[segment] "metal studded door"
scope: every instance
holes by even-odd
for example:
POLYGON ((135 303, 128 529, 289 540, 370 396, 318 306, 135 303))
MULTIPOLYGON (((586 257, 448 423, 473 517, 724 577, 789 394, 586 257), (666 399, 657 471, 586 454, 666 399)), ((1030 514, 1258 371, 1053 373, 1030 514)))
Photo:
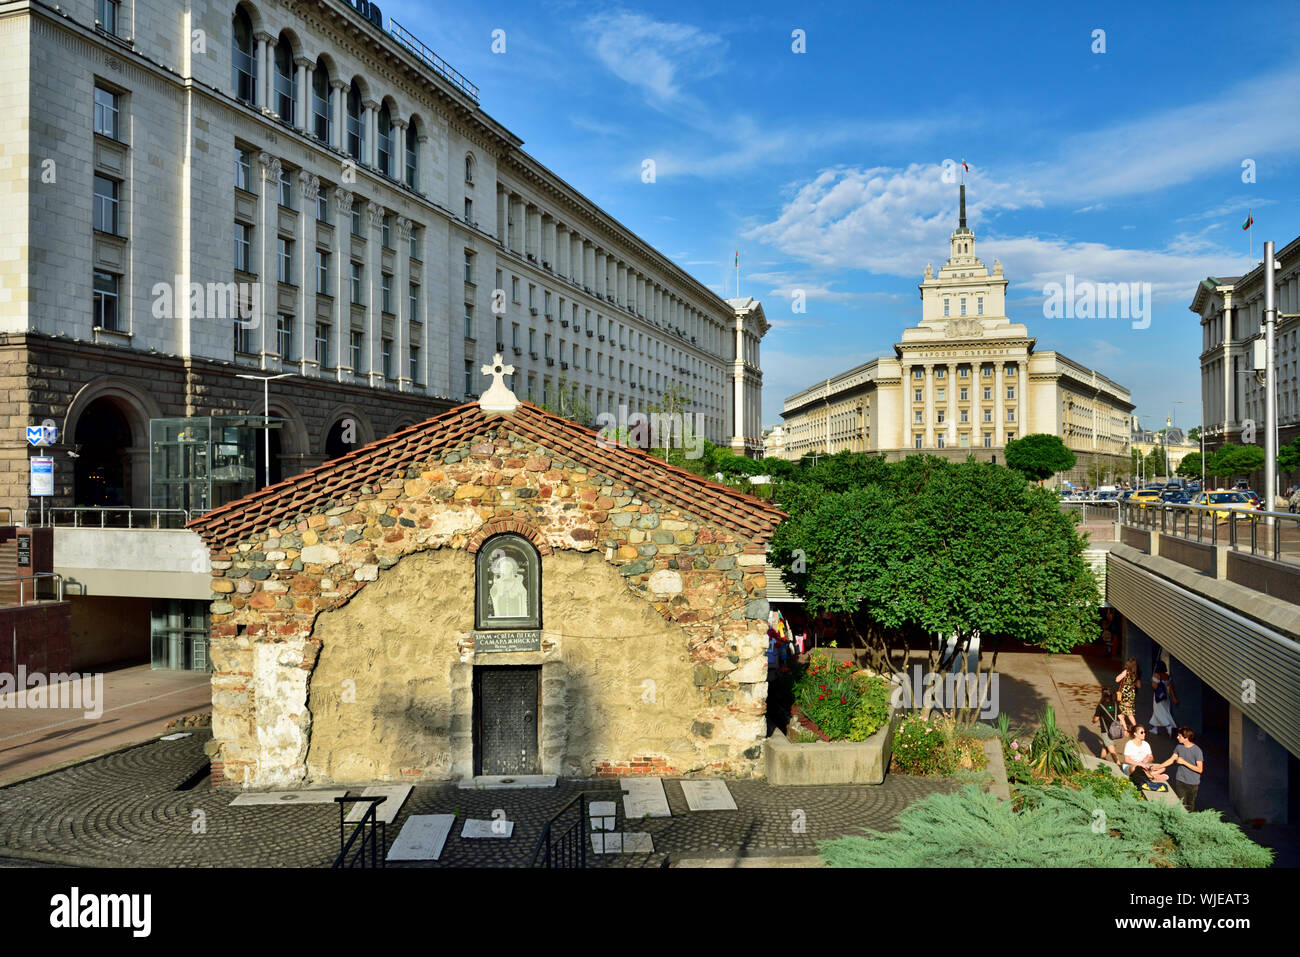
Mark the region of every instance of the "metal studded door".
POLYGON ((493 776, 535 774, 540 773, 538 739, 539 683, 540 667, 475 667, 474 719, 476 774, 493 776))

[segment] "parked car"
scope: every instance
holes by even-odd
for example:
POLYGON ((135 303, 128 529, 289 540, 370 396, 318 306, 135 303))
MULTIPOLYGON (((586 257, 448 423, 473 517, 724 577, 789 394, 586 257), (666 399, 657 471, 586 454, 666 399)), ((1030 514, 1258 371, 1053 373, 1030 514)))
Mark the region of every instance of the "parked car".
POLYGON ((1262 500, 1258 494, 1252 490, 1247 488, 1240 490, 1240 494, 1245 496, 1252 501, 1255 508, 1259 510, 1263 510, 1265 506, 1262 500))
POLYGON ((1217 509, 1212 513, 1217 521, 1227 521, 1232 512, 1246 512, 1253 511, 1255 507, 1252 501, 1239 491, 1233 490, 1215 490, 1205 493, 1200 493, 1193 499, 1192 504, 1207 506, 1224 506, 1224 509, 1217 509))
POLYGON ((1127 501, 1131 504, 1137 504, 1141 508, 1158 505, 1162 504, 1162 490, 1147 488, 1134 491, 1127 501))
POLYGON ((1168 489, 1162 494, 1163 501, 1167 504, 1188 504, 1192 502, 1193 496, 1184 490, 1178 489, 1168 489))

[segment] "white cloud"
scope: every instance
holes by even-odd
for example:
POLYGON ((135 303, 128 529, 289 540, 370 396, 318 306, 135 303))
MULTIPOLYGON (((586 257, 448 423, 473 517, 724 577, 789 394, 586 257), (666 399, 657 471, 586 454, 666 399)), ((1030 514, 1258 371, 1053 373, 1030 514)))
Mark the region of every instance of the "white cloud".
POLYGON ((614 75, 643 91, 650 105, 663 110, 673 108, 687 99, 682 87, 684 76, 696 81, 719 73, 725 63, 728 45, 721 37, 703 31, 692 25, 654 20, 641 14, 616 11, 591 16, 581 25, 597 58, 614 75))

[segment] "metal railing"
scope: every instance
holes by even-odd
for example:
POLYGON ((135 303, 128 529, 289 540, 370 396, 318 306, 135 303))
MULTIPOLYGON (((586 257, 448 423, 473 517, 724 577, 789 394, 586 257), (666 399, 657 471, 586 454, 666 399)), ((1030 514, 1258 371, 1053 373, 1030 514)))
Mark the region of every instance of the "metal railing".
POLYGON ((41 518, 37 525, 44 527, 65 527, 151 529, 181 529, 193 518, 206 513, 208 509, 106 507, 90 506, 46 508, 42 517, 37 509, 25 509, 23 513, 24 527, 31 527, 28 523, 33 514, 41 518), (63 521, 58 520, 60 515, 64 516, 63 521))
POLYGON ((332 869, 359 867, 386 867, 386 823, 377 817, 377 806, 387 800, 387 796, 356 797, 346 795, 334 798, 339 808, 340 851, 332 865, 332 869), (345 810, 348 803, 364 803, 368 805, 361 819, 355 826, 350 837, 346 836, 345 810), (369 850, 369 864, 367 865, 367 850, 369 850))
POLYGON ((1090 521, 1114 521, 1117 515, 1117 501, 1112 499, 1095 501, 1079 500, 1062 500, 1060 506, 1062 513, 1075 512, 1079 514, 1081 523, 1086 524, 1090 521))
POLYGON ((0 604, 5 604, 5 598, 13 589, 7 586, 17 583, 17 605, 21 606, 27 604, 25 597, 28 583, 31 583, 32 602, 43 601, 64 601, 64 579, 62 574, 51 572, 37 572, 27 576, 9 576, 0 578, 0 604), (41 598, 39 582, 43 580, 50 580, 54 585, 52 597, 41 598))
POLYGON ((388 23, 388 32, 397 42, 419 58, 443 78, 459 89, 477 103, 479 99, 479 89, 462 74, 431 50, 421 41, 390 17, 388 23))
MULTIPOLYGON (((590 827, 588 820, 588 796, 586 792, 580 792, 560 809, 551 819, 546 822, 538 839, 530 866, 548 868, 586 868, 590 827), (576 806, 577 818, 568 824, 564 820, 576 806)), ((609 800, 611 796, 621 797, 621 792, 608 792, 600 796, 601 800, 609 800)))
POLYGON ((1210 505, 1122 502, 1120 510, 1120 522, 1125 525, 1155 531, 1217 546, 1222 544, 1236 551, 1243 551, 1291 564, 1300 564, 1300 514, 1254 509, 1231 508, 1229 503, 1210 505))

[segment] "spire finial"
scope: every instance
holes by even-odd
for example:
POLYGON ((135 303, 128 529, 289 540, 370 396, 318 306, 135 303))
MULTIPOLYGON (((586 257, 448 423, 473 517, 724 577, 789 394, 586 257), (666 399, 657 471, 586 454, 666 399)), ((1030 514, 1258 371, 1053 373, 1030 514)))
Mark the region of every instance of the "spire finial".
POLYGON ((481 367, 482 374, 493 376, 492 386, 480 396, 479 405, 486 412, 501 412, 509 414, 517 408, 519 403, 517 398, 504 382, 504 376, 515 374, 514 366, 504 364, 502 354, 496 353, 491 364, 486 364, 481 367))
POLYGON ((966 214, 965 186, 963 182, 960 187, 960 204, 959 227, 965 229, 967 225, 966 214))

